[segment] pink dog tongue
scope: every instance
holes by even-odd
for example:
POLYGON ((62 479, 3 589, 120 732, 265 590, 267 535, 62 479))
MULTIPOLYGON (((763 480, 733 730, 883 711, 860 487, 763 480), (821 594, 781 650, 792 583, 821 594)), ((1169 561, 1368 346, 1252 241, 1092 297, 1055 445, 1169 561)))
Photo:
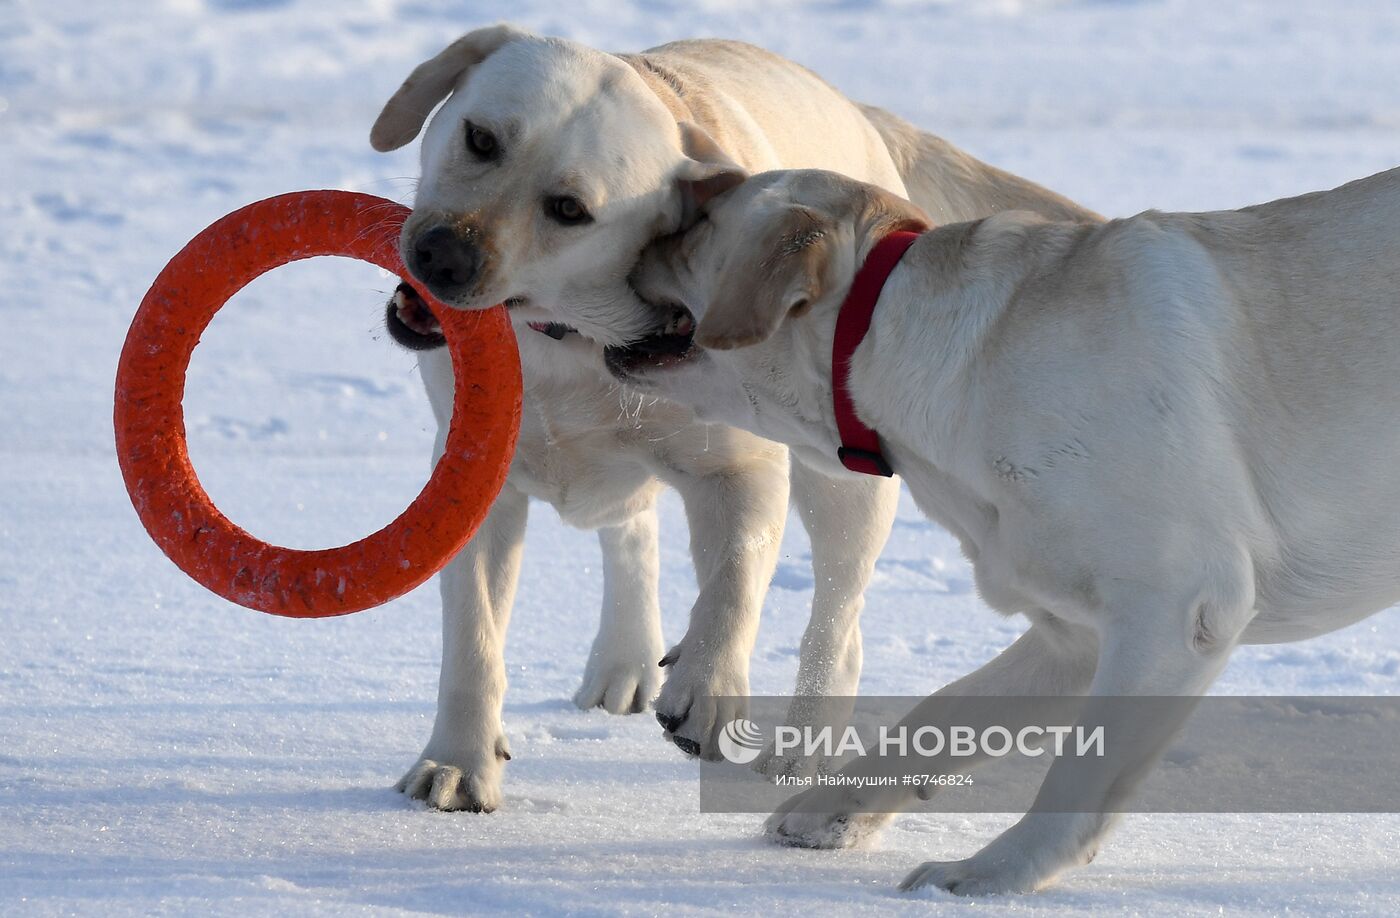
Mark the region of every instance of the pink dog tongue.
POLYGON ((568 334, 576 330, 564 323, 552 322, 529 322, 528 324, 531 329, 546 335, 556 340, 561 340, 568 334))

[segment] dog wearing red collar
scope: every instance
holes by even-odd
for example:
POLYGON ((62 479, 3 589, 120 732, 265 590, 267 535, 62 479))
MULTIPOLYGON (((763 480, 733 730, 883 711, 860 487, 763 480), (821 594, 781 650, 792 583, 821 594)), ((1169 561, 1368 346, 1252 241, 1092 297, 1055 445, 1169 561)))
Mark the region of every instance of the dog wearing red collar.
POLYGON ((865 335, 887 277, 932 221, 918 206, 873 185, 831 178, 832 173, 801 170, 758 174, 715 200, 692 230, 656 241, 644 255, 632 279, 640 296, 655 305, 658 319, 684 313, 688 330, 666 348, 657 348, 653 332, 646 347, 608 347, 605 360, 614 374, 633 388, 685 402, 704 419, 733 424, 785 443, 810 464, 836 476, 854 472, 889 478, 894 473, 875 431, 866 425, 843 384, 818 394, 810 389, 809 364, 846 366, 865 335), (816 324, 785 321, 805 316, 820 301, 828 300, 835 284, 850 294, 812 341, 801 336, 816 324), (789 345, 800 351, 800 361, 781 354, 789 345))
MULTIPOLYGON (((416 67, 385 105, 369 136, 376 150, 397 150, 421 134, 421 175, 400 242, 405 266, 427 291, 449 307, 470 310, 505 304, 517 333, 524 391, 519 443, 506 483, 477 535, 442 576, 443 656, 436 721, 422 753, 398 786, 439 809, 485 811, 499 807, 508 746, 502 718, 506 687, 505 649, 531 499, 550 505, 566 523, 598 532, 604 585, 601 621, 575 702, 619 714, 653 708, 666 738, 687 754, 716 759, 724 725, 744 716, 749 657, 791 502, 811 537, 814 592, 796 680, 800 696, 848 696, 856 690, 862 655, 858 626, 866 586, 893 521, 899 489, 888 480, 870 477, 836 482, 747 431, 697 421, 691 409, 620 387, 604 364, 604 345, 630 341, 653 317, 627 280, 648 242, 690 223, 699 204, 748 171, 817 164, 912 196, 944 220, 971 218, 1016 205, 1058 216, 1089 213, 1045 189, 978 161, 886 112, 852 103, 806 68, 753 46, 722 40, 685 41, 621 56, 502 24, 468 33, 416 67), (698 586, 687 627, 668 652, 661 637, 656 500, 663 485, 674 488, 684 501, 698 586)), ((453 391, 451 367, 429 312, 400 291, 385 313, 395 340, 419 349, 424 386, 444 432, 453 391)), ((689 317, 679 309, 656 335, 632 345, 652 360, 677 359, 689 344, 689 317)), ((781 774, 789 763, 765 754, 754 766, 781 774)), ((788 720, 807 724, 810 710, 798 699, 788 720)))
MULTIPOLYGON (((1131 717, 1114 697, 1204 695, 1238 645, 1302 640, 1352 624, 1400 600, 1400 335, 1396 334, 1400 285, 1400 169, 1330 191, 1231 212, 1143 215, 1104 224, 1057 222, 1016 211, 903 237, 899 231, 927 222, 915 207, 883 191, 827 172, 762 173, 710 203, 696 228, 652 248, 638 273, 637 289, 669 316, 680 305, 693 314, 696 329, 684 354, 656 363, 618 349, 611 361, 632 385, 782 442, 828 468, 899 474, 924 512, 956 535, 974 566, 980 595, 996 612, 1026 616, 1030 629, 995 660, 938 693, 947 697, 1086 696, 1081 718, 1104 726, 1110 741, 1103 759, 1057 758, 1028 814, 969 859, 922 864, 903 883, 969 894, 1031 891, 1091 859, 1131 790, 1147 774, 1191 711, 1189 702, 1150 724, 1131 717)), ((871 834, 917 795, 915 788, 817 787, 785 803, 766 828, 780 844, 844 848, 871 834)), ((927 769, 968 767, 929 759, 927 769)))

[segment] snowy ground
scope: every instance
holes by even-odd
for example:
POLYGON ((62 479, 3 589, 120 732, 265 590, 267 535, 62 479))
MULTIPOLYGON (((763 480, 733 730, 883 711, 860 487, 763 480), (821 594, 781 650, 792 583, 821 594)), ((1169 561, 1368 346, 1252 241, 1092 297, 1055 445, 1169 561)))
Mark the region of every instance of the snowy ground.
MULTIPOLYGON (((876 850, 831 854, 772 849, 757 839, 758 816, 699 816, 694 768, 661 740, 654 720, 579 713, 570 706, 601 599, 595 542, 536 506, 508 654, 512 683, 506 711, 513 749, 505 810, 489 817, 430 813, 389 789, 420 749, 432 722, 440 637, 434 588, 346 620, 294 622, 249 613, 215 599, 179 574, 144 536, 121 488, 110 440, 111 379, 124 329, 150 278, 189 235, 239 204, 291 189, 338 186, 407 199, 414 154, 373 155, 365 136, 378 107, 411 66, 461 31, 502 17, 620 51, 707 33, 751 39, 809 63, 854 97, 891 107, 1001 166, 1023 173, 1106 213, 1228 207, 1337 184, 1400 163, 1400 7, 1383 3, 1305 4, 1200 0, 765 3, 720 0, 489 2, 225 0, 22 0, 0 5, 0 666, 0 912, 25 914, 479 912, 668 913, 745 909, 776 914, 1001 910, 1041 913, 1400 913, 1400 817, 1129 817, 1096 862, 1043 895, 995 904, 896 895, 892 885, 919 860, 969 855, 1010 817, 920 817, 901 820, 876 850)), ((431 423, 411 356, 391 348, 378 326, 387 281, 369 267, 322 260, 261 279, 221 315, 196 357, 187 407, 196 466, 229 515, 265 537, 308 547, 350 540, 392 517, 425 480, 431 423)), ((1017 629, 981 608, 950 538, 905 507, 866 612, 866 692, 922 693, 966 671, 1012 640, 1017 629)), ((1400 694, 1400 618, 1394 611, 1310 644, 1243 650, 1220 683, 1220 692, 1400 694)), ((787 692, 812 587, 805 538, 792 526, 754 657, 754 691, 787 692)), ((678 635, 694 589, 677 501, 664 505, 663 587, 669 637, 678 635)))

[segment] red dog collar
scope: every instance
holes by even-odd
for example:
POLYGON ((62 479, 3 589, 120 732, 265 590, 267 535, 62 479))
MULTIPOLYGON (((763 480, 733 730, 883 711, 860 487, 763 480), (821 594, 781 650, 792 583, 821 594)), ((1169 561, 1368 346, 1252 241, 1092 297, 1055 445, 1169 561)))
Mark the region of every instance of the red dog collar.
POLYGON ((908 231, 896 231, 882 238, 874 247, 857 273, 838 314, 832 352, 832 378, 834 413, 841 443, 837 456, 849 471, 891 478, 893 471, 882 452, 878 434, 858 418, 848 388, 851 357, 868 331, 879 296, 888 277, 907 250, 921 234, 908 231))

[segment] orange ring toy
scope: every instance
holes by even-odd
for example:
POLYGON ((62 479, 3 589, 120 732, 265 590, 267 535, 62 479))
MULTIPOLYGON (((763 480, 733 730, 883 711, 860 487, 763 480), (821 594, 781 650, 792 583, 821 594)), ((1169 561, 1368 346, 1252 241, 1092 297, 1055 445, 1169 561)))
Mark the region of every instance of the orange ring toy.
POLYGON ((414 284, 440 323, 451 354, 456 383, 453 413, 444 452, 422 493, 391 524, 353 544, 325 550, 294 550, 262 542, 232 523, 214 505, 196 478, 187 450, 182 402, 191 354, 215 313, 240 289, 265 272, 295 260, 328 255, 355 257, 406 277, 396 245, 408 208, 375 196, 339 191, 310 191, 284 195, 251 204, 215 222, 186 245, 162 270, 135 315, 118 364, 114 418, 117 452, 127 489, 146 531, 173 562, 207 589, 243 606, 282 616, 323 617, 350 613, 381 604, 422 584, 462 549, 487 514, 506 477, 519 428, 522 393, 518 352, 504 308, 471 313, 447 308, 414 284))

